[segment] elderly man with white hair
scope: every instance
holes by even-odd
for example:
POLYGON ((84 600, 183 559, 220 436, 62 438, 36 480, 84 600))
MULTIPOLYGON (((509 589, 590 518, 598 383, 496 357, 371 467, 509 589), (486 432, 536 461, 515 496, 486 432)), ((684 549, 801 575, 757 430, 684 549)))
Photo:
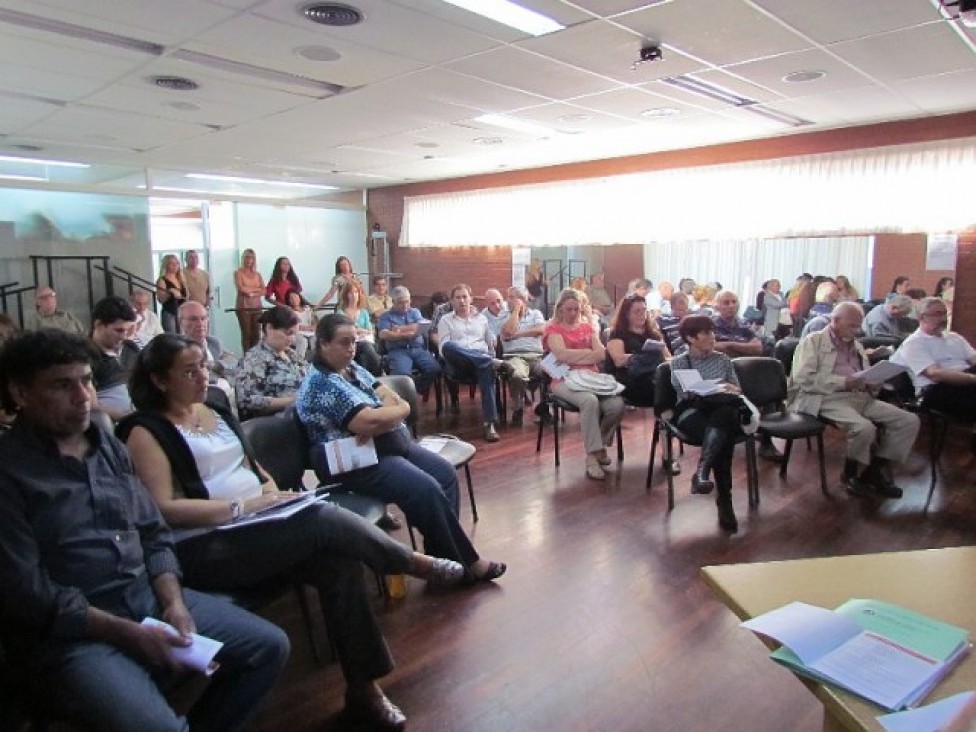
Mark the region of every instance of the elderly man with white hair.
POLYGON ((789 392, 789 409, 829 420, 840 428, 847 436, 847 448, 842 480, 848 492, 854 495, 876 494, 889 498, 899 498, 903 494, 891 477, 891 464, 903 462, 910 452, 919 428, 918 416, 875 398, 880 388, 867 385, 857 374, 869 367, 867 354, 856 339, 864 316, 860 306, 852 302, 841 302, 832 310, 830 326, 821 331, 810 334, 799 342, 793 361, 789 392))
POLYGON ((426 397, 441 369, 435 358, 428 348, 422 333, 418 333, 420 323, 426 323, 418 309, 411 307, 411 294, 405 286, 395 286, 391 293, 392 307, 380 315, 377 323, 378 335, 386 350, 389 374, 398 375, 410 375, 415 369, 418 373, 416 383, 418 394, 426 397))

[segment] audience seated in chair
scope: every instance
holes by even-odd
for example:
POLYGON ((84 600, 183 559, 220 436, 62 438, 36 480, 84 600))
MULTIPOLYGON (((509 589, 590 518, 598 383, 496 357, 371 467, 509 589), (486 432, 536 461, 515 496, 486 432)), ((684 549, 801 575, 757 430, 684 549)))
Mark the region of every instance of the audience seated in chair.
POLYGON ((658 364, 667 359, 670 355, 661 333, 651 318, 644 298, 636 294, 626 296, 618 306, 608 334, 604 371, 613 375, 625 388, 621 395, 628 404, 643 407, 653 407, 654 395, 654 376, 658 364), (658 342, 659 348, 645 349, 647 341, 658 342))
POLYGON ((27 317, 25 325, 25 330, 39 330, 45 328, 51 328, 61 330, 65 332, 81 335, 85 335, 85 329, 79 320, 71 313, 57 308, 57 293, 50 287, 39 287, 35 295, 35 312, 27 317))
POLYGON ((129 300, 136 317, 133 330, 130 335, 131 340, 140 348, 144 347, 152 338, 164 332, 159 316, 151 309, 150 294, 144 290, 138 290, 131 294, 129 300))
POLYGON ((471 290, 467 285, 459 284, 453 287, 450 294, 452 311, 441 318, 438 327, 438 344, 440 353, 448 368, 445 372, 445 378, 451 378, 452 372, 460 376, 476 377, 481 394, 482 421, 485 440, 493 442, 499 440, 497 429, 498 415, 496 401, 496 369, 507 375, 511 374, 512 368, 502 360, 495 358, 495 337, 484 315, 471 309, 471 290))
POLYGON ((98 407, 113 420, 117 421, 133 410, 128 390, 128 378, 140 349, 126 337, 136 318, 134 310, 123 297, 106 297, 96 303, 92 313, 92 330, 91 339, 98 356, 93 365, 93 382, 96 392, 98 407))
POLYGON ((357 340, 355 360, 374 376, 382 375, 382 362, 375 345, 375 331, 372 319, 366 305, 366 296, 358 281, 344 284, 340 287, 337 312, 343 313, 355 324, 357 340))
POLYGON ((200 347, 204 354, 211 384, 222 390, 227 396, 231 403, 235 402, 234 391, 230 380, 235 374, 239 359, 236 355, 224 349, 221 343, 216 337, 209 334, 209 314, 205 307, 196 301, 187 301, 180 306, 178 313, 179 331, 200 347))
POLYGON ((285 572, 293 572, 317 588, 324 617, 347 682, 346 704, 350 713, 383 729, 400 729, 406 718, 385 696, 376 682, 394 666, 369 600, 360 562, 385 574, 408 574, 444 584, 455 584, 465 576, 459 564, 414 553, 357 515, 327 503, 316 503, 281 521, 256 523, 226 531, 199 531, 204 528, 226 524, 293 498, 295 493, 281 490, 257 461, 232 414, 204 404, 207 388, 206 362, 199 346, 181 335, 158 336, 140 354, 131 382, 133 400, 139 410, 118 425, 119 436, 126 440, 136 470, 167 522, 177 531, 177 549, 187 585, 206 591, 231 592, 256 586, 285 572))
POLYGON ((689 308, 689 297, 683 292, 674 292, 670 300, 670 313, 657 316, 656 321, 664 339, 672 355, 678 355, 688 349, 687 345, 680 336, 679 331, 680 321, 691 312, 689 308))
POLYGON ((863 319, 863 311, 857 303, 845 302, 837 304, 831 315, 831 323, 826 329, 808 336, 799 342, 793 359, 790 383, 789 409, 825 419, 839 427, 847 437, 847 449, 842 479, 848 492, 857 495, 875 494, 891 498, 901 497, 903 491, 892 481, 891 464, 903 462, 910 452, 919 428, 919 417, 875 398, 881 388, 867 385, 854 374, 868 368, 868 356, 855 338, 863 319))
POLYGON ((511 367, 508 383, 512 392, 514 407, 512 415, 512 426, 519 426, 523 424, 527 390, 531 380, 540 380, 542 373, 540 364, 543 354, 542 337, 545 326, 545 319, 541 312, 530 307, 528 293, 522 288, 514 286, 507 290, 508 316, 501 329, 501 339, 503 358, 511 367))
POLYGON ((864 319, 864 331, 867 336, 887 336, 906 337, 911 331, 905 321, 911 314, 913 305, 911 298, 902 294, 893 294, 888 297, 884 303, 873 308, 864 319))
POLYGON ((4 608, 0 629, 8 657, 43 703, 45 715, 104 732, 195 729, 217 732, 244 729, 278 678, 290 652, 287 637, 277 627, 234 606, 182 586, 171 532, 147 492, 132 473, 128 455, 117 439, 90 423, 91 391, 90 349, 83 337, 47 331, 26 334, 8 344, 0 355, 0 389, 5 406, 20 413, 15 427, 0 440, 0 591, 4 608), (186 672, 174 655, 173 648, 187 646, 192 631, 224 643, 216 659, 220 666, 186 719, 177 717, 164 698, 164 691, 186 672), (171 624, 178 636, 140 623, 149 616, 171 624))
MULTIPOLYGON (((606 352, 597 330, 590 320, 584 318, 581 308, 582 293, 568 287, 560 293, 556 303, 554 318, 545 326, 544 347, 554 356, 558 363, 566 365, 570 370, 599 371, 606 358, 606 352)), ((585 471, 588 478, 603 480, 611 460, 606 452, 624 415, 624 400, 619 396, 600 396, 590 391, 577 391, 560 378, 553 378, 551 389, 552 394, 579 409, 586 453, 585 471)))
POLYGON ((258 319, 261 333, 261 342, 246 353, 237 370, 235 388, 239 418, 243 421, 257 416, 274 414, 283 411, 294 403, 296 393, 308 370, 308 362, 299 358, 293 349, 300 317, 289 307, 278 305, 262 312, 258 319))
POLYGON ((405 286, 396 286, 392 292, 393 306, 378 318, 378 332, 379 338, 385 347, 389 374, 394 375, 410 375, 416 372, 416 385, 418 393, 423 397, 427 396, 441 370, 437 360, 428 348, 425 336, 418 333, 418 324, 424 320, 418 309, 411 307, 411 294, 405 286))
POLYGON ((472 581, 498 579, 506 569, 505 565, 481 558, 458 521, 458 481, 454 466, 440 456, 417 445, 404 422, 410 414, 410 405, 391 389, 378 383, 353 360, 355 333, 353 324, 340 313, 321 318, 318 326, 314 367, 300 389, 295 410, 307 432, 313 465, 320 480, 338 482, 342 488, 398 505, 411 525, 422 533, 427 553, 455 561, 465 566, 467 578, 472 581), (374 439, 379 463, 335 475, 330 474, 323 450, 324 443, 353 436, 374 439))

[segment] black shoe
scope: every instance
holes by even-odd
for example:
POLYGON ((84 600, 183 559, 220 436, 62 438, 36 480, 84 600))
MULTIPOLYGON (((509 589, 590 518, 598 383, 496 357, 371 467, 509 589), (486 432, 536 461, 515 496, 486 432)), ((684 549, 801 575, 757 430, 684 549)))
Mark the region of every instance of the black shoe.
POLYGON ((511 423, 513 427, 522 427, 523 425, 524 415, 522 407, 513 411, 511 419, 511 423))
POLYGON ((546 402, 540 402, 534 409, 535 415, 546 425, 552 425, 554 420, 546 402))
POLYGON ((846 472, 842 473, 841 480, 847 493, 853 496, 862 497, 876 496, 877 490, 874 485, 860 477, 848 475, 846 472))
POLYGON ((738 532, 738 524, 731 497, 732 480, 730 465, 723 468, 717 466, 715 470, 716 494, 716 503, 718 514, 718 521, 721 528, 732 535, 738 532))
POLYGON ((484 439, 488 442, 496 442, 500 440, 500 437, 493 422, 486 422, 484 425, 484 439))
POLYGON ((352 697, 347 694, 344 714, 351 723, 365 726, 372 730, 394 732, 405 729, 407 718, 400 709, 382 693, 376 698, 352 697))
POLYGON ((702 476, 700 470, 692 477, 691 486, 691 493, 695 494, 704 495, 710 494, 714 489, 715 486, 713 481, 709 480, 706 475, 702 476))
POLYGON ((376 526, 382 530, 389 532, 396 531, 402 528, 402 522, 396 517, 388 512, 376 522, 376 526))
POLYGON ((862 480, 867 482, 874 487, 875 491, 884 498, 901 498, 904 492, 895 484, 891 475, 889 461, 881 458, 875 458, 861 476, 862 480))

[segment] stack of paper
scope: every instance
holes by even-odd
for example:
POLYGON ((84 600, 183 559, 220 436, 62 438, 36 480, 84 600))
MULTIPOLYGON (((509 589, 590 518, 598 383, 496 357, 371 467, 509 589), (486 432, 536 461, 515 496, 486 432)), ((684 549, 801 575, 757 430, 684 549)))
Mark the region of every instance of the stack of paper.
POLYGON ((838 686, 891 710, 901 709, 918 704, 971 647, 968 631, 881 601, 853 599, 833 611, 799 602, 795 602, 743 623, 744 627, 784 644, 770 656, 797 673, 838 686))
POLYGON ((694 369, 674 369, 673 373, 677 379, 681 386, 683 391, 703 396, 724 392, 724 386, 719 379, 703 379, 699 372, 694 369))
MULTIPOLYGON (((209 676, 220 666, 213 660, 222 647, 223 643, 210 638, 195 633, 191 635, 191 645, 185 647, 181 646, 172 646, 172 652, 176 659, 183 665, 209 676)), ((142 620, 143 625, 161 628, 171 635, 175 636, 179 633, 175 628, 167 623, 151 617, 147 617, 142 620)))

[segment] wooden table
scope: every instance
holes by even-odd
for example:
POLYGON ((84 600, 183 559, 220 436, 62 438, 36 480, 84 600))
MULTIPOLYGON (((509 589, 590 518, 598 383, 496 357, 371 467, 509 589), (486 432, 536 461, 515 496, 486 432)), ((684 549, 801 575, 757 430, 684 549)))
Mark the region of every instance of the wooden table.
MULTIPOLYGON (((705 580, 722 601, 742 620, 749 619, 797 600, 833 609, 852 597, 887 601, 967 629, 976 637, 976 547, 955 548, 703 567, 702 573, 705 580)), ((825 708, 824 730, 883 730, 876 719, 884 710, 851 694, 800 678, 823 703, 825 708)), ((961 692, 976 689, 976 656, 971 653, 922 703, 927 703, 961 692)))

